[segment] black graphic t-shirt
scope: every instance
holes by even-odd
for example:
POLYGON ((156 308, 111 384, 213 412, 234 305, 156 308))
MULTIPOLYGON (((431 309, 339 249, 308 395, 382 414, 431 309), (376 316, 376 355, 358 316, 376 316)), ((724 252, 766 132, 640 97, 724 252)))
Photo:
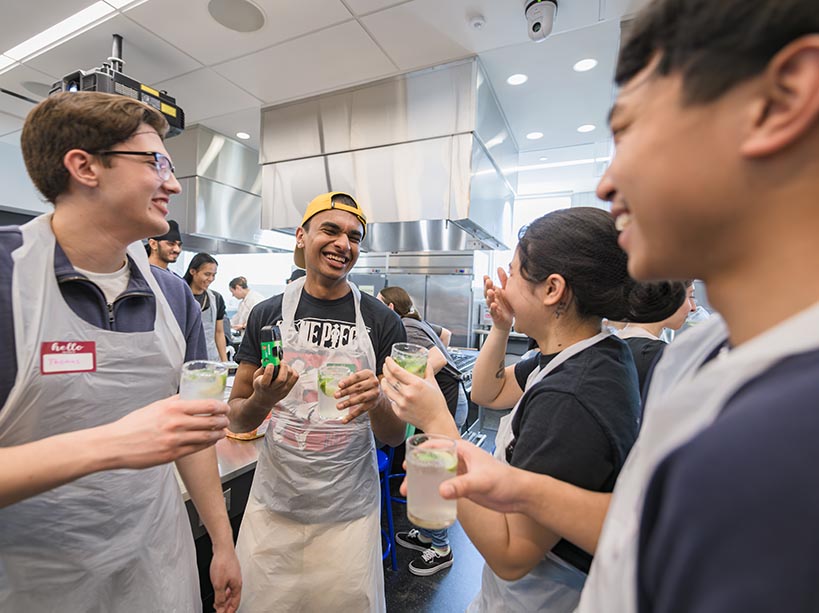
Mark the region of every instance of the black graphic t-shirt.
MULTIPOLYGON (((303 291, 295 315, 295 326, 300 336, 317 346, 333 349, 347 345, 355 334, 355 306, 352 292, 337 300, 320 300, 303 291)), ((380 375, 385 358, 389 356, 393 343, 406 342, 406 333, 399 316, 371 295, 361 293, 361 312, 373 346, 376 359, 376 374, 380 375)), ((244 337, 236 357, 237 362, 248 362, 258 366, 262 363, 259 337, 261 328, 267 325, 281 325, 283 293, 256 304, 249 317, 244 337)))

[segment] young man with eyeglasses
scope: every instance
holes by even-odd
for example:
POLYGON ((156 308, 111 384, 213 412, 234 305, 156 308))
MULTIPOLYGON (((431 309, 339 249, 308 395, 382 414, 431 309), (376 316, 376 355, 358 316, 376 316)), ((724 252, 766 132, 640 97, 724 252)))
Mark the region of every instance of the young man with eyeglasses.
POLYGON ((0 341, 6 350, 0 358, 0 610, 200 611, 201 603, 192 534, 172 465, 173 460, 214 543, 211 571, 217 611, 236 611, 241 591, 240 572, 222 496, 213 444, 225 435, 227 404, 213 400, 181 401, 175 395, 182 361, 206 357, 199 308, 185 283, 172 273, 149 265, 140 240, 166 233, 169 198, 181 190, 162 141, 168 126, 160 112, 124 96, 85 92, 55 94, 30 111, 20 139, 27 170, 37 188, 55 209, 23 226, 0 228, 0 341))

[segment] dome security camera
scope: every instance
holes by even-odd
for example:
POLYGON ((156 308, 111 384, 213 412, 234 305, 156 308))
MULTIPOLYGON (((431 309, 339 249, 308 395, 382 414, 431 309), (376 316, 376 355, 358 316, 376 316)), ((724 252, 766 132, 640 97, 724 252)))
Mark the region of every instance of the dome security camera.
POLYGON ((558 6, 557 0, 527 0, 525 7, 525 14, 527 22, 527 30, 529 38, 535 42, 540 42, 544 40, 548 37, 552 30, 558 6))

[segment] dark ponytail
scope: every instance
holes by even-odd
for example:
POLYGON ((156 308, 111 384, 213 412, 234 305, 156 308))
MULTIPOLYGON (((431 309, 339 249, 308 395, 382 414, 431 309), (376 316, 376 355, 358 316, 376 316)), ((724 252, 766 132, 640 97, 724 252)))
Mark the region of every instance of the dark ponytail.
POLYGON ((536 284, 544 281, 552 274, 560 274, 565 280, 573 296, 577 315, 582 318, 607 318, 612 320, 645 323, 659 321, 674 313, 685 297, 685 286, 678 300, 679 285, 670 283, 650 284, 657 286, 648 291, 649 299, 639 292, 648 284, 638 284, 627 273, 627 254, 617 244, 618 233, 611 215, 604 210, 591 207, 575 207, 556 211, 539 218, 521 230, 517 251, 520 264, 521 275, 528 281, 536 284))
POLYGON ((395 311, 402 318, 406 317, 421 321, 421 318, 414 306, 411 298, 407 292, 403 288, 396 286, 385 287, 380 293, 387 305, 392 304, 395 311))

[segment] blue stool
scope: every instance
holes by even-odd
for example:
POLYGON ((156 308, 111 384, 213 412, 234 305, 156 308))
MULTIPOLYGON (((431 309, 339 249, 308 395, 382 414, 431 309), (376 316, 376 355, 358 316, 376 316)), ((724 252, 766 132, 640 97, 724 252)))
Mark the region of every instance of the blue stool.
POLYGON ((380 477, 382 494, 382 508, 386 508, 388 531, 381 530, 382 534, 385 538, 386 546, 381 559, 385 559, 389 555, 391 558, 391 567, 393 571, 397 570, 396 546, 394 534, 394 528, 392 510, 392 498, 390 493, 389 472, 393 456, 393 448, 390 447, 388 453, 380 449, 377 450, 377 455, 378 469, 380 477))

